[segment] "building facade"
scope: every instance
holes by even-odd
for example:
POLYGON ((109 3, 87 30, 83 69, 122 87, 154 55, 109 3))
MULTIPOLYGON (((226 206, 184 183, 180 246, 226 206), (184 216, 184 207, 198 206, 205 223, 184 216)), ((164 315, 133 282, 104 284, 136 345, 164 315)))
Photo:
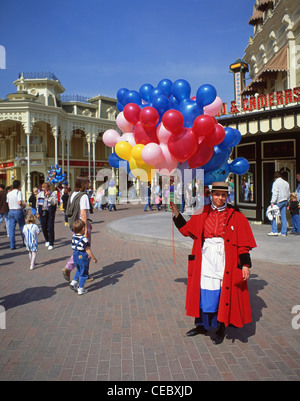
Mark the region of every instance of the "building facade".
POLYGON ((115 120, 117 114, 116 99, 98 95, 89 99, 78 96, 64 96, 65 89, 53 73, 20 73, 18 78, 14 83, 17 91, 0 100, 0 183, 9 186, 15 178, 21 180, 23 196, 28 199, 34 186, 38 186, 45 181, 51 166, 58 165, 66 175, 67 180, 72 189, 76 175, 83 174, 89 176, 91 184, 95 189, 97 171, 101 168, 109 168, 108 158, 111 153, 111 149, 107 148, 102 141, 102 134, 109 129, 118 129, 115 120))
POLYGON ((243 70, 238 70, 238 61, 234 65, 235 88, 239 88, 240 92, 231 103, 229 114, 219 117, 219 122, 224 126, 230 126, 239 130, 243 136, 240 144, 235 148, 233 157, 244 157, 250 162, 250 168, 247 174, 235 177, 236 199, 237 204, 248 218, 256 221, 267 222, 266 210, 270 203, 274 171, 281 171, 284 177, 289 182, 292 192, 296 186, 296 173, 300 173, 300 3, 293 0, 257 0, 254 5, 253 14, 248 23, 254 26, 254 36, 250 37, 243 59, 243 70), (248 85, 244 75, 249 68, 250 80, 248 85))

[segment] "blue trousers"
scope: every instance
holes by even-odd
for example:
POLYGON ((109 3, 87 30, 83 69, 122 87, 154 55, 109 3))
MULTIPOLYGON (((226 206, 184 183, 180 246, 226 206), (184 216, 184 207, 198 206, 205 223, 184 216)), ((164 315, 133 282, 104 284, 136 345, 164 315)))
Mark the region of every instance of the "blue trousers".
MULTIPOLYGON (((287 201, 283 201, 276 204, 279 207, 281 215, 281 224, 282 222, 281 230, 281 234, 287 235, 287 220, 286 215, 287 201)), ((272 228, 272 232, 274 233, 278 233, 277 222, 276 224, 276 219, 273 219, 271 222, 272 228)))
POLYGON ((21 234, 23 242, 24 244, 23 226, 24 228, 25 222, 23 211, 20 209, 10 209, 8 215, 9 227, 8 231, 10 242, 10 247, 11 249, 15 248, 15 228, 18 223, 19 227, 21 234))
POLYGON ((73 259, 75 266, 77 269, 73 280, 78 281, 79 281, 79 288, 83 288, 85 284, 89 274, 89 264, 88 255, 86 252, 82 252, 74 249, 73 254, 73 259))
POLYGON ((295 214, 297 215, 292 215, 292 225, 293 227, 292 232, 295 233, 300 233, 300 223, 299 214, 295 214))

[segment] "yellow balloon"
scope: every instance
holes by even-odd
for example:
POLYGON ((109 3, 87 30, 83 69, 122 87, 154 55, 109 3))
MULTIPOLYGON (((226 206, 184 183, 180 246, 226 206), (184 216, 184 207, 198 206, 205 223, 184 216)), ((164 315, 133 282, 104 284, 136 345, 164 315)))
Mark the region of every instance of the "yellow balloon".
POLYGON ((145 145, 141 144, 136 144, 132 149, 132 151, 131 156, 135 159, 137 163, 142 164, 146 164, 142 158, 142 151, 145 145))
POLYGON ((142 164, 137 162, 132 156, 130 160, 129 159, 129 164, 131 172, 135 177, 141 179, 139 180, 144 181, 146 182, 151 180, 152 178, 151 174, 151 170, 154 170, 154 175, 156 171, 154 167, 145 163, 142 164))
POLYGON ((121 141, 117 143, 115 147, 115 153, 122 159, 129 161, 131 157, 132 147, 128 142, 124 141, 121 141))

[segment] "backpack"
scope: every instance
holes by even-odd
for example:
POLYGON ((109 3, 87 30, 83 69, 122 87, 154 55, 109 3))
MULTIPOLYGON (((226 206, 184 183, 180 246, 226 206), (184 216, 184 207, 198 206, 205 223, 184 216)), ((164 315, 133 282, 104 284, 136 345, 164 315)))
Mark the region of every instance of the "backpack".
POLYGON ((68 221, 70 229, 72 230, 73 223, 77 220, 80 209, 80 200, 82 196, 86 194, 85 192, 79 192, 73 199, 71 203, 71 199, 73 192, 69 196, 66 208, 65 213, 68 218, 68 221))

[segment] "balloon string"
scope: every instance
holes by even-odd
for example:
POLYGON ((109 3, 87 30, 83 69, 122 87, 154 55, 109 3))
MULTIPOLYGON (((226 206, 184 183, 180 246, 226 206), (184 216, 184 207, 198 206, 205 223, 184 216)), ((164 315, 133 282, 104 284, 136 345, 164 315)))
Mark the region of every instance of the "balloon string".
POLYGON ((175 251, 175 237, 174 226, 173 215, 171 212, 171 216, 172 232, 172 245, 173 255, 174 267, 176 268, 175 251))

